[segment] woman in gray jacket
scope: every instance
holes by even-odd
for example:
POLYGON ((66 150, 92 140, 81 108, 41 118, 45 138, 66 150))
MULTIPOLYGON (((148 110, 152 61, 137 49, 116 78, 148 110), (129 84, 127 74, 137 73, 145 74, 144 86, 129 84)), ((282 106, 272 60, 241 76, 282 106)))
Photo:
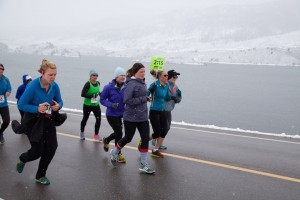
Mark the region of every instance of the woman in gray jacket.
POLYGON ((140 151, 141 163, 139 170, 141 172, 151 174, 155 173, 155 170, 151 169, 147 162, 147 158, 149 141, 149 134, 150 130, 148 118, 148 112, 147 101, 151 100, 147 96, 147 87, 145 83, 145 67, 140 63, 135 63, 132 68, 127 71, 128 79, 126 82, 126 88, 124 92, 124 100, 125 108, 123 118, 124 122, 125 136, 119 140, 115 148, 110 151, 110 157, 112 165, 116 167, 117 165, 117 160, 119 151, 128 143, 131 142, 137 128, 139 132, 141 137, 141 148, 138 150, 140 151))

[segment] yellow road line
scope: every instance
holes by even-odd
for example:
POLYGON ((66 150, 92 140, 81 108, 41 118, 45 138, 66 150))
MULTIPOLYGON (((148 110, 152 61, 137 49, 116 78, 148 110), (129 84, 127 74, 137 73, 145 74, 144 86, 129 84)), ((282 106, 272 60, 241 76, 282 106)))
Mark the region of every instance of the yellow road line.
MULTIPOLYGON (((225 164, 214 162, 204 160, 182 156, 174 154, 166 153, 162 153, 166 156, 167 156, 183 160, 191 161, 193 162, 205 164, 219 167, 233 170, 240 171, 253 174, 269 177, 270 177, 283 180, 288 181, 300 183, 300 179, 275 174, 253 170, 225 164)), ((57 134, 68 137, 76 138, 79 139, 79 136, 77 136, 69 134, 57 132, 57 134)), ((129 146, 125 146, 125 148, 134 150, 138 150, 137 149, 136 147, 129 146)), ((86 140, 91 141, 95 141, 92 139, 86 138, 86 140)), ((113 144, 109 144, 113 146, 115 145, 113 144)))

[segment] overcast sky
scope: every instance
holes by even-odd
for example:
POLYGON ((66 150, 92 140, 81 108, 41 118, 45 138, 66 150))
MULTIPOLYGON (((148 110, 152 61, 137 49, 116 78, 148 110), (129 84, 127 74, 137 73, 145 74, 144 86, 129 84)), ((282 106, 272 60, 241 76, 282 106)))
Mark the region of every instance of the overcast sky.
POLYGON ((221 4, 249 4, 267 2, 276 0, 150 0, 118 0, 33 0, 0 0, 0 40, 7 39, 17 36, 17 37, 40 34, 57 35, 62 31, 70 31, 74 33, 83 31, 82 27, 86 28, 89 27, 92 29, 100 25, 103 29, 127 23, 130 20, 145 20, 160 14, 183 8, 201 8, 221 4))

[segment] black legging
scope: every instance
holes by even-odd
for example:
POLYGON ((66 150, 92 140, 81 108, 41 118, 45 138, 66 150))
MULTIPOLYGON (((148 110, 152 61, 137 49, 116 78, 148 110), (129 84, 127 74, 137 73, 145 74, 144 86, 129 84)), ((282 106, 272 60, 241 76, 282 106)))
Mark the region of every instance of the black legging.
POLYGON ((108 143, 112 140, 115 140, 115 145, 117 145, 117 142, 121 139, 123 135, 122 128, 122 116, 116 117, 118 116, 106 116, 107 118, 108 123, 109 123, 112 128, 114 132, 111 134, 106 138, 106 142, 108 143))
POLYGON ((159 137, 164 138, 167 134, 167 130, 168 124, 165 113, 166 112, 162 111, 150 110, 149 118, 150 120, 153 131, 152 138, 155 139, 159 137))
POLYGON ((91 106, 83 105, 83 118, 81 122, 81 132, 84 132, 85 127, 88 119, 91 112, 93 112, 96 119, 95 128, 95 134, 98 135, 101 123, 101 110, 99 105, 97 106, 91 106))
POLYGON ((172 118, 172 116, 171 111, 165 111, 165 116, 167 121, 167 125, 166 132, 168 133, 170 129, 172 118))
POLYGON ((121 139, 119 140, 118 144, 122 149, 127 143, 131 142, 131 141, 134 136, 136 130, 137 128, 140 134, 141 140, 142 141, 140 151, 143 152, 148 152, 149 138, 149 131, 150 131, 148 119, 147 121, 139 122, 134 122, 124 121, 125 136, 121 139))
MULTIPOLYGON (((20 160, 25 163, 31 161, 41 158, 39 164, 38 170, 36 174, 36 179, 38 179, 45 176, 48 167, 55 154, 58 145, 57 141, 56 128, 53 120, 45 117, 44 122, 43 136, 40 142, 30 142, 31 146, 31 148, 20 156, 20 160)), ((30 141, 30 134, 28 137, 30 141)))
POLYGON ((3 123, 2 124, 1 123, 0 134, 4 134, 3 133, 8 126, 10 122, 10 120, 9 107, 7 106, 5 107, 0 107, 0 114, 2 118, 3 123))

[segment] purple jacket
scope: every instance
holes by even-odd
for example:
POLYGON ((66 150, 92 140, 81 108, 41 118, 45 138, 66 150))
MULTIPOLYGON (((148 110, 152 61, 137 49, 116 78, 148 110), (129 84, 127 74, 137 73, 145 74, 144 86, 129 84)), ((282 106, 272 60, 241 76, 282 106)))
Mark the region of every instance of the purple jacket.
POLYGON ((124 110, 124 105, 123 100, 125 88, 126 84, 123 85, 122 88, 118 88, 116 84, 115 80, 111 80, 113 81, 111 82, 105 86, 104 87, 102 92, 101 93, 100 98, 100 102, 103 106, 107 107, 106 111, 106 115, 109 116, 115 116, 120 117, 118 116, 123 116, 124 110), (119 104, 117 108, 116 109, 112 108, 112 104, 114 103, 118 103, 119 104))
POLYGON ((147 87, 144 80, 133 78, 130 79, 125 82, 127 83, 126 88, 124 94, 124 100, 125 108, 123 117, 124 121, 136 122, 140 122, 147 121, 148 119, 147 95, 147 87))

